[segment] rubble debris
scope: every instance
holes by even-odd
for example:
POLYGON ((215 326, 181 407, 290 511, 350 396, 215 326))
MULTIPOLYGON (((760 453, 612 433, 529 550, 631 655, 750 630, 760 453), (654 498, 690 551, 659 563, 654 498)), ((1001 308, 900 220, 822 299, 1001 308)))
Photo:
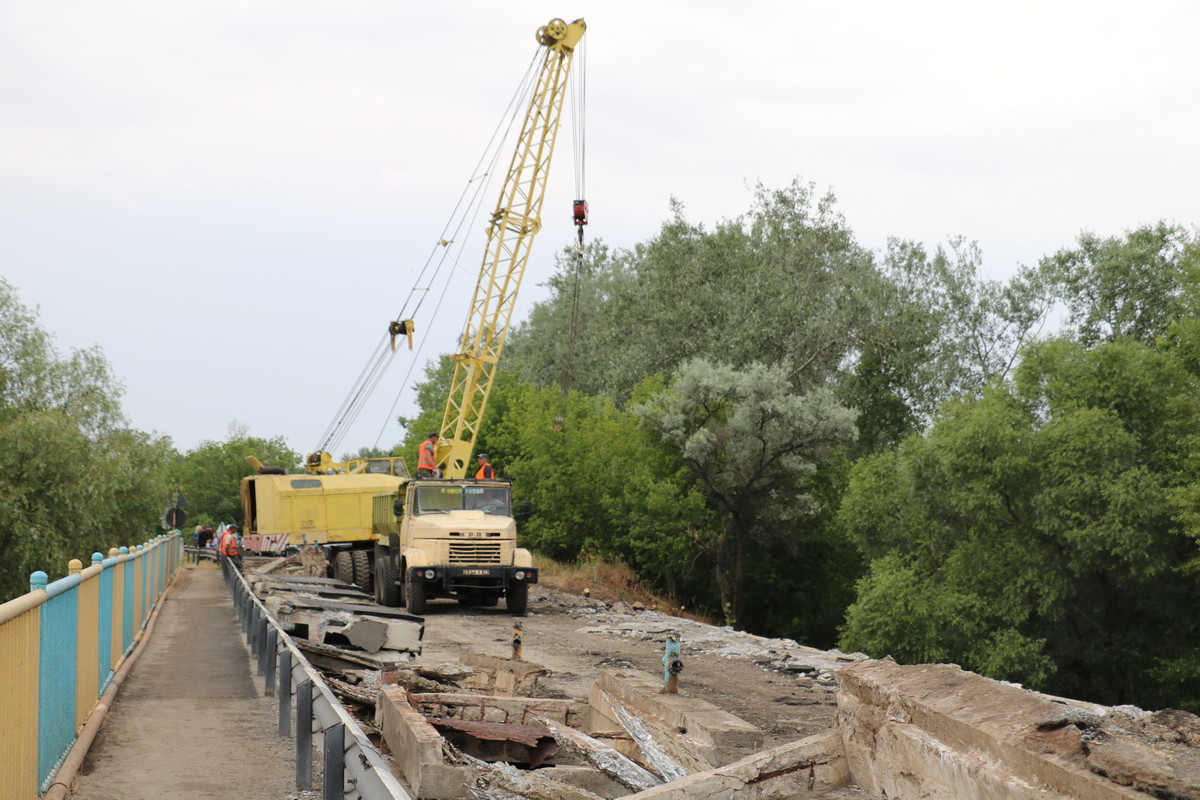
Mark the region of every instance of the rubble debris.
POLYGON ((539 679, 550 675, 551 671, 540 665, 520 660, 512 660, 477 654, 469 654, 462 659, 465 665, 474 668, 474 672, 462 682, 465 687, 490 693, 526 697, 535 696, 539 679))
MULTIPOLYGON (((704 771, 733 761, 762 748, 765 735, 761 729, 711 704, 684 694, 663 694, 659 677, 638 671, 605 669, 589 692, 589 703, 593 710, 592 731, 606 731, 618 726, 637 738, 627 721, 621 718, 621 709, 645 731, 651 742, 650 746, 661 751, 687 772, 704 771)), ((658 771, 643 747, 644 760, 636 753, 627 753, 658 771)))
POLYGON ((408 660, 399 654, 420 654, 424 633, 424 619, 392 608, 375 605, 372 600, 357 590, 328 578, 286 576, 272 577, 256 576, 252 582, 256 592, 269 612, 294 639, 334 645, 351 645, 387 661, 408 660))
POLYGON ((1200 761, 1196 749, 1200 744, 1200 717, 1174 708, 1137 716, 1116 712, 1099 719, 1090 736, 1080 736, 1080 745, 1086 754, 1087 768, 1121 785, 1133 787, 1153 797, 1174 798, 1181 800, 1200 800, 1200 761))
POLYGON ((489 762, 503 761, 512 764, 519 764, 530 769, 536 769, 559 752, 560 747, 551 732, 545 726, 514 723, 486 722, 439 717, 432 717, 427 720, 446 740, 462 751, 489 762))
MULTIPOLYGON (((739 800, 761 800, 822 795, 850 784, 850 775, 839 736, 834 730, 753 754, 731 764, 695 774, 627 796, 624 800, 724 800, 735 797, 739 800)), ((907 797, 916 795, 882 795, 886 797, 907 797)))
POLYGON ((474 777, 470 784, 464 786, 471 795, 479 800, 512 800, 525 797, 529 800, 605 800, 602 796, 582 788, 541 775, 537 772, 519 770, 509 764, 485 762, 460 751, 447 743, 444 747, 444 756, 447 763, 467 768, 474 777))
POLYGON ((410 692, 407 697, 409 704, 427 717, 441 717, 502 723, 541 724, 537 719, 550 720, 562 724, 578 727, 590 716, 590 708, 576 701, 553 698, 523 698, 462 693, 418 694, 410 692))
POLYGON ((649 767, 668 783, 688 775, 690 771, 672 758, 655 738, 641 719, 628 711, 618 700, 600 691, 605 698, 608 705, 622 727, 632 738, 644 756, 649 767))
POLYGON ((630 791, 640 791, 661 784, 662 780, 610 746, 584 733, 562 724, 539 716, 535 718, 539 723, 549 730, 562 749, 594 767, 618 782, 630 791))

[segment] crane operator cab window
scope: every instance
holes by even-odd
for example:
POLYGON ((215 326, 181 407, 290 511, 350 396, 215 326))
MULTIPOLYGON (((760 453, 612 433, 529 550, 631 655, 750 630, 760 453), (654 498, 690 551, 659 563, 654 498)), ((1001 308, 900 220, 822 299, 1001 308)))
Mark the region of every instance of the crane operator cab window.
POLYGON ((452 485, 448 486, 419 486, 416 491, 416 514, 446 513, 458 510, 480 510, 487 514, 509 516, 511 512, 511 489, 507 486, 471 486, 452 485))

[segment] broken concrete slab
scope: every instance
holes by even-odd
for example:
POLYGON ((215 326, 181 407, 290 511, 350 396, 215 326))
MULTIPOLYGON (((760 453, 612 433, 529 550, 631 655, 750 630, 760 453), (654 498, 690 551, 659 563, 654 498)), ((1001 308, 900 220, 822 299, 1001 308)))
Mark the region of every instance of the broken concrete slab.
POLYGON ((551 675, 550 671, 540 664, 519 660, 513 660, 478 654, 468 654, 461 660, 476 671, 462 682, 465 687, 500 695, 528 697, 535 694, 539 678, 551 675))
POLYGON ((581 762, 589 764, 623 786, 628 790, 639 791, 650 788, 661 783, 660 779, 625 756, 609 745, 573 728, 539 716, 535 720, 549 729, 562 749, 575 755, 581 762))
MULTIPOLYGON (((837 722, 853 781, 871 796, 918 797, 939 800, 979 797, 1013 800, 1087 798, 1094 800, 1145 800, 1145 795, 1090 772, 1083 763, 1078 736, 1049 736, 1037 724, 1067 709, 1061 701, 964 671, 954 664, 904 666, 885 660, 859 662, 841 669, 837 722)), ((1093 714, 1099 707, 1078 703, 1079 709, 1093 714)), ((1079 731, 1072 726, 1058 731, 1079 731)))
POLYGON ((706 702, 680 694, 662 694, 663 682, 655 676, 627 669, 603 671, 589 693, 589 704, 593 711, 590 730, 609 731, 623 728, 618 710, 611 701, 613 699, 643 722, 659 744, 671 758, 691 771, 702 771, 727 764, 762 748, 763 734, 759 728, 706 702))
MULTIPOLYGON (((711 770, 694 774, 627 796, 627 800, 764 800, 817 796, 850 784, 850 775, 841 740, 836 731, 831 731, 753 754, 730 764, 711 770)), ((911 795, 887 795, 891 797, 907 797, 911 795)))
POLYGON ((353 644, 370 653, 376 654, 383 650, 420 654, 424 635, 424 619, 404 612, 373 604, 351 603, 289 592, 277 592, 263 597, 263 603, 282 628, 296 638, 327 644, 353 644))
MULTIPOLYGON (((449 745, 425 716, 410 705, 408 693, 400 686, 382 686, 379 690, 376 707, 376 722, 413 794, 423 800, 455 800, 463 796, 464 786, 470 786, 474 797, 512 796, 503 793, 520 791, 524 797, 563 798, 567 800, 594 800, 598 797, 613 797, 609 784, 603 775, 585 780, 579 770, 565 771, 562 776, 572 780, 560 780, 539 774, 549 771, 521 772, 507 764, 482 761, 449 745), (604 787, 608 793, 592 791, 604 787)), ((465 724, 481 725, 490 723, 460 723, 455 727, 462 729, 465 724)), ((525 699, 535 704, 546 702, 533 698, 525 699)), ((513 698, 490 698, 513 703, 513 698)))
POLYGON ((539 724, 538 718, 557 722, 576 728, 584 724, 589 717, 589 707, 576 701, 553 698, 538 698, 498 696, 464 693, 421 693, 408 695, 424 716, 453 718, 476 721, 504 723, 539 724))

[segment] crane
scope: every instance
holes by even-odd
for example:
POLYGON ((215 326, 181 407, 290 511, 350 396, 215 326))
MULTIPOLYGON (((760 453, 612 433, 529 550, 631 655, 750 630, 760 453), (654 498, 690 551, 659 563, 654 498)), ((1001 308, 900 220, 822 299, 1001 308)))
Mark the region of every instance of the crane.
MULTIPOLYGON (((452 355, 456 367, 441 426, 436 458, 445 478, 460 479, 466 475, 529 256, 533 240, 541 227, 541 210, 575 51, 587 28, 582 18, 569 23, 555 18, 535 33, 545 52, 499 200, 487 226, 487 244, 458 352, 452 355)), ((586 202, 577 199, 573 207, 576 226, 586 224, 586 202)), ((412 330, 397 330, 393 322, 392 336, 412 330)))

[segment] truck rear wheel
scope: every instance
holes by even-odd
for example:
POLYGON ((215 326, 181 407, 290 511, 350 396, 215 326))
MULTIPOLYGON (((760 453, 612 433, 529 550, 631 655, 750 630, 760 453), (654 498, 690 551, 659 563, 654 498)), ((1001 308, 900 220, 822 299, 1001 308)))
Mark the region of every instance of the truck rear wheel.
POLYGON ((427 597, 427 585, 421 582, 409 580, 406 584, 407 604, 409 613, 415 615, 420 615, 425 614, 428 608, 427 597))
POLYGON ((375 555, 375 596, 378 603, 385 606, 394 607, 401 605, 401 593, 397 584, 398 572, 391 553, 387 549, 377 548, 375 555))
POLYGON ((351 553, 353 569, 353 583, 366 593, 371 593, 373 586, 371 570, 371 553, 366 550, 356 550, 351 553))
POLYGON ((509 586, 506 596, 506 608, 511 614, 520 616, 525 615, 527 606, 529 584, 525 583, 516 583, 509 586))
POLYGON ((336 552, 334 559, 334 578, 339 581, 348 584, 354 584, 354 573, 352 557, 350 551, 346 550, 340 550, 336 552))

